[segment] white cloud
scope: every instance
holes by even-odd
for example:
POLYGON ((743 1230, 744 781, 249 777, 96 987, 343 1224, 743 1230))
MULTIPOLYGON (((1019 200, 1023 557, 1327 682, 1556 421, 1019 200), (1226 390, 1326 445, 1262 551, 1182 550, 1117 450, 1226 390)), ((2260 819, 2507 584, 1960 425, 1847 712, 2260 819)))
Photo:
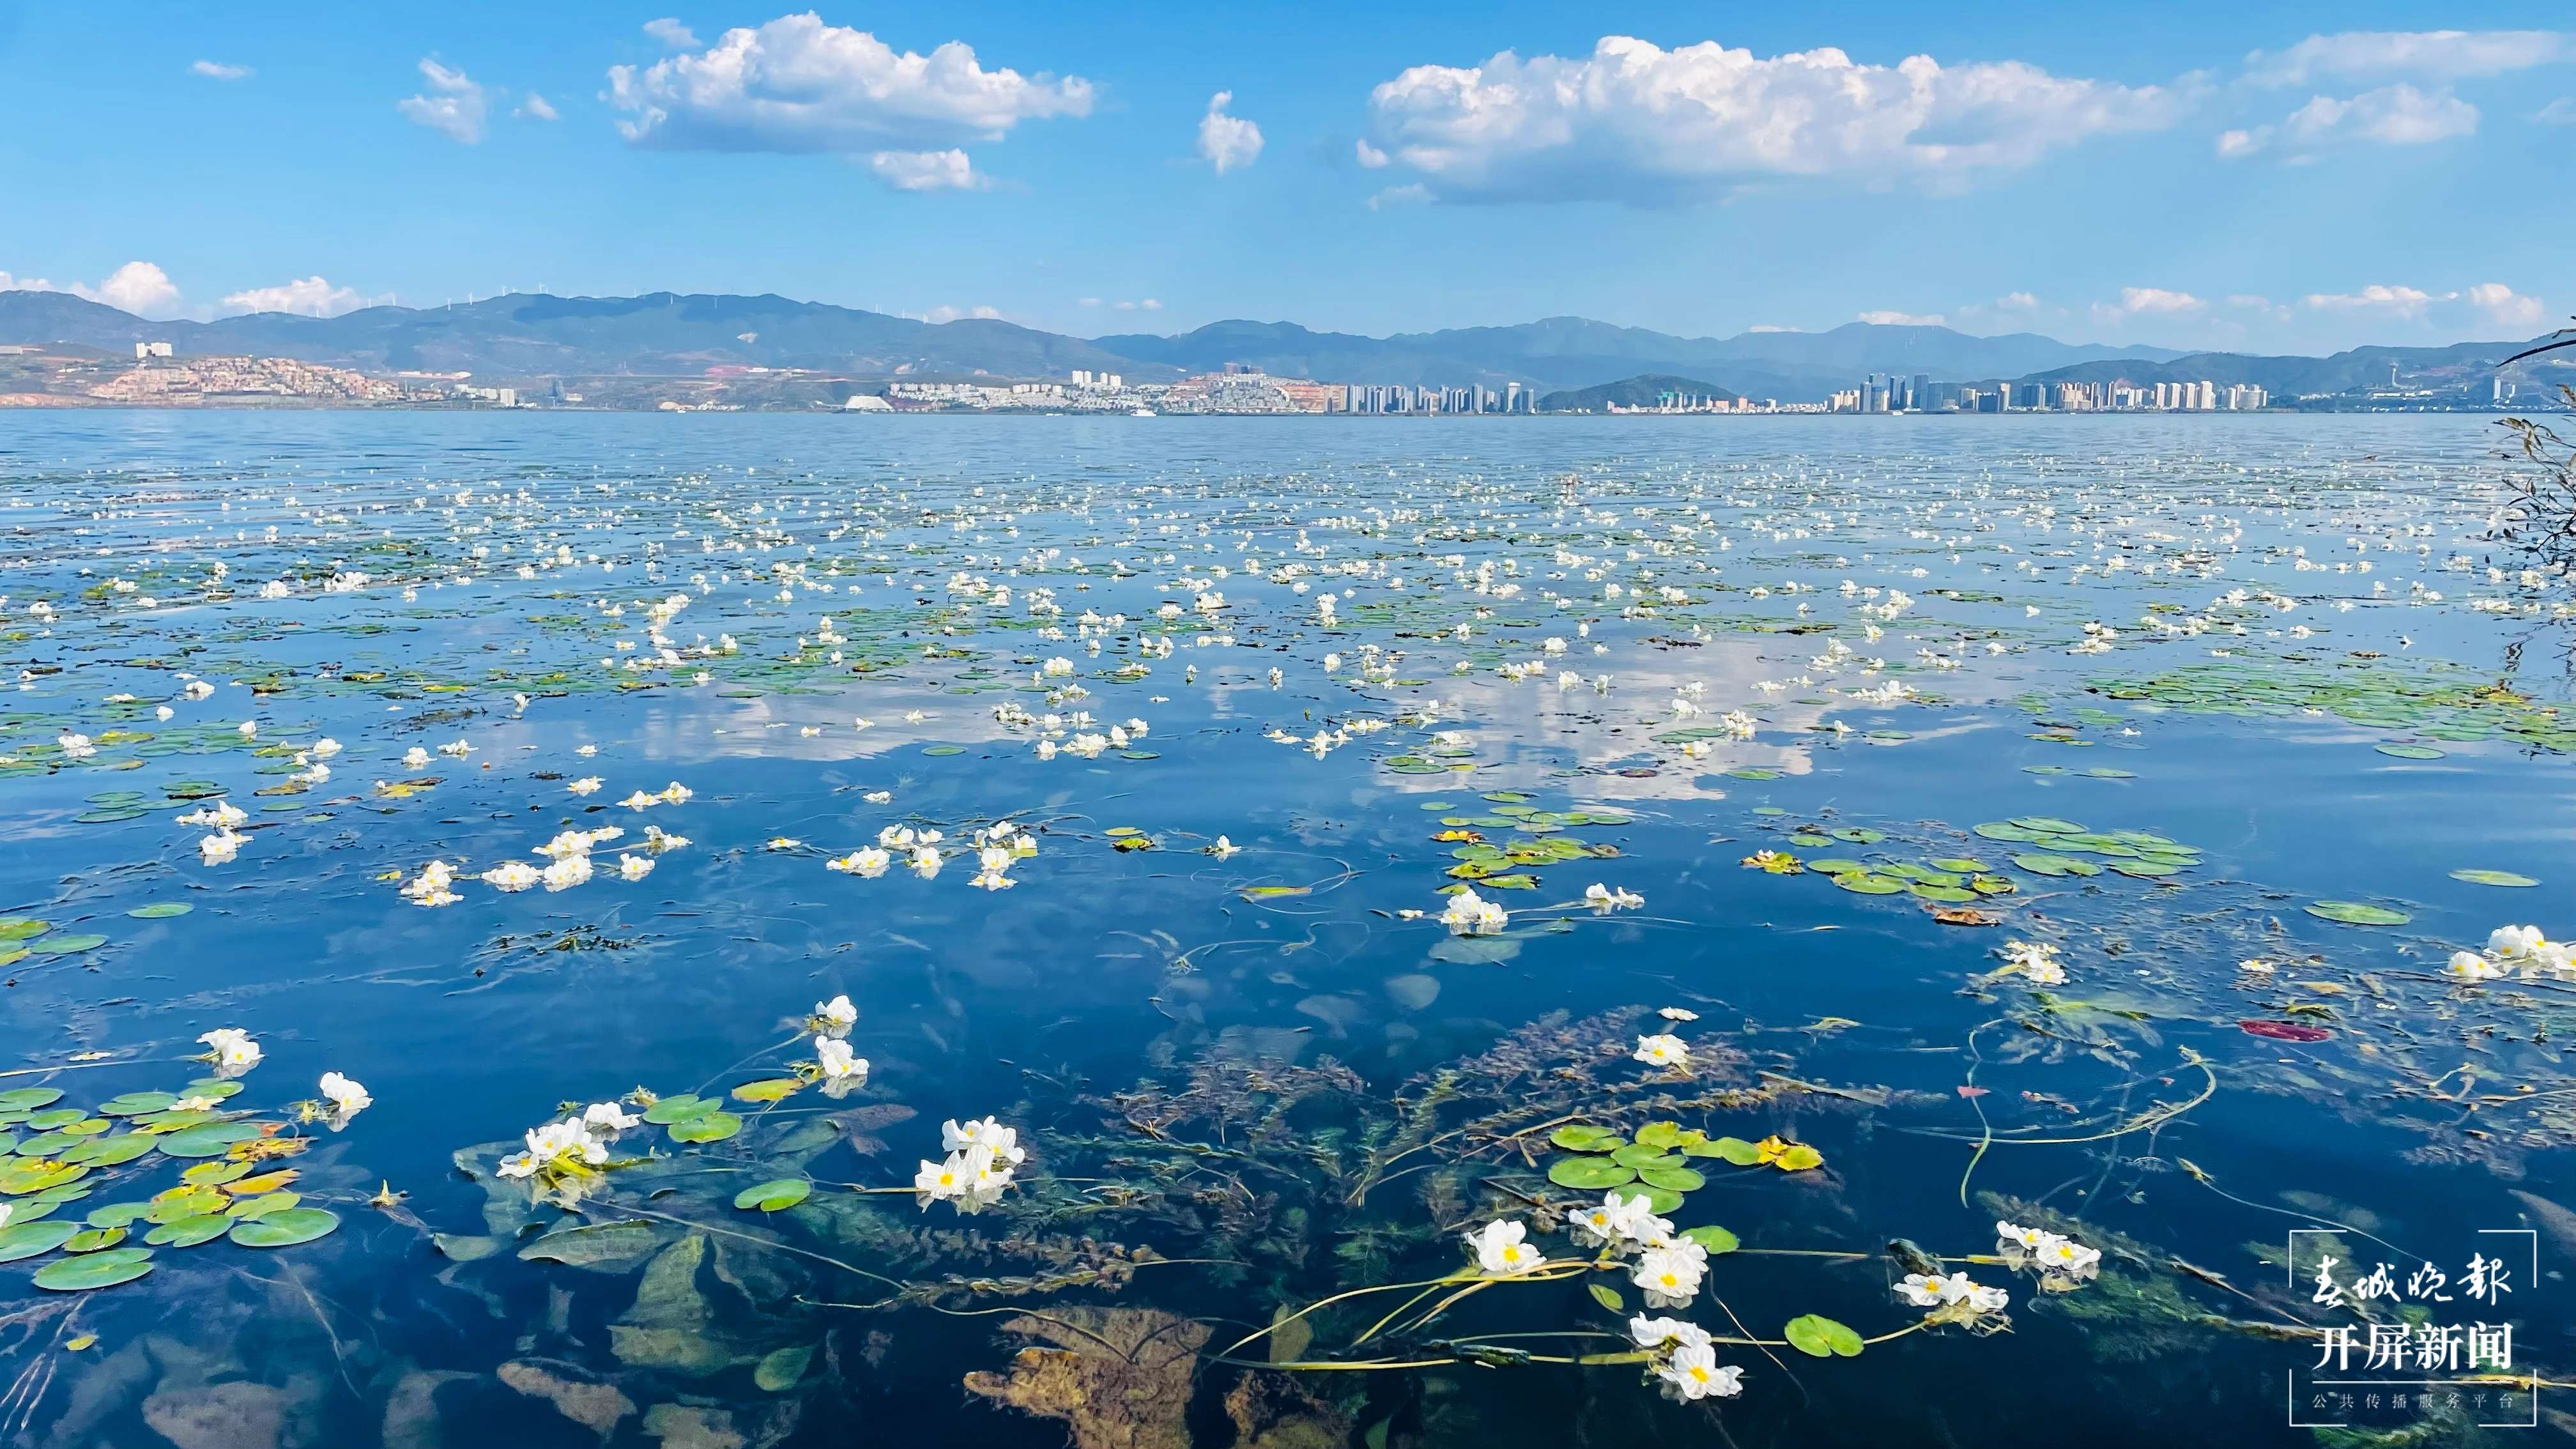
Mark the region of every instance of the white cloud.
POLYGON ((1410 183, 1386 188, 1368 198, 1365 204, 1370 210, 1378 210, 1391 206, 1419 204, 1427 203, 1435 199, 1430 187, 1420 183, 1410 183))
POLYGON ((1142 310, 1149 311, 1159 311, 1163 304, 1157 299, 1148 297, 1138 300, 1121 300, 1112 304, 1115 310, 1126 311, 1142 310))
POLYGON ((544 96, 531 91, 513 112, 515 117, 551 122, 559 120, 559 112, 544 96))
POLYGON ((2274 132, 2274 127, 2266 125, 2249 129, 2233 129, 2223 132, 2216 140, 2216 153, 2223 158, 2235 158, 2255 154, 2268 145, 2274 132))
POLYGON ((2551 125, 2576 125, 2576 96, 2555 98, 2533 115, 2531 119, 2537 123, 2551 125))
POLYGON ((641 28, 646 35, 672 51, 696 50, 701 42, 691 28, 675 18, 664 17, 645 22, 641 28))
POLYGON ((2413 287, 2371 284, 2357 293, 2337 294, 2308 294, 2302 299, 2303 305, 2312 310, 2329 311, 2377 311, 2408 319, 2421 317, 2432 302, 2455 300, 2458 293, 2432 294, 2413 287))
POLYGON ((489 98, 486 88, 474 82, 460 69, 450 69, 431 57, 422 59, 417 65, 431 93, 414 95, 397 103, 399 112, 417 124, 434 129, 465 145, 477 144, 483 139, 489 98))
POLYGON ((2478 31, 2443 30, 2419 32, 2347 32, 2329 35, 2313 35, 2280 52, 2252 52, 2246 59, 2246 80, 2261 86, 2300 86, 2324 77, 2350 78, 2405 75, 2440 80, 2490 76, 2576 58, 2576 36, 2550 31, 2478 31))
POLYGON ((233 81, 248 78, 254 73, 251 67, 234 64, 228 64, 200 58, 191 64, 190 71, 197 76, 224 81, 233 81))
POLYGON ((1078 305, 1088 308, 1095 308, 1103 305, 1103 300, 1095 296, 1087 296, 1079 299, 1078 305))
POLYGON ((2177 90, 2061 77, 2012 61, 1944 67, 1926 55, 1891 66, 1857 64, 1839 49, 1823 49, 1764 58, 1709 42, 1668 51, 1643 40, 1609 35, 1586 58, 1495 56, 1477 67, 1416 66, 1375 88, 1370 103, 1377 142, 1446 199, 1480 201, 1606 199, 1654 204, 1710 195, 1747 178, 1848 175, 1875 182, 1909 179, 1953 186, 1981 172, 2020 168, 2095 135, 2162 128, 2177 119, 2185 100, 2177 90))
POLYGON ((1770 324, 1755 324, 1746 329, 1751 333, 1773 333, 1796 332, 1802 329, 1770 324))
POLYGON ((2503 283, 2480 283, 2468 288, 2466 294, 2468 300, 2494 322, 2504 326, 2529 327, 2538 324, 2546 314, 2541 299, 2517 293, 2503 283))
POLYGON ((16 276, 5 270, 0 270, 0 291, 12 291, 55 292, 63 290, 45 278, 16 276))
POLYGON ((1264 139, 1259 127, 1253 121, 1228 114, 1227 109, 1233 99, 1231 91, 1219 91, 1212 97, 1198 125, 1197 154, 1211 164, 1218 175, 1252 165, 1263 149, 1264 139))
POLYGON ((934 151, 908 152, 884 151, 871 154, 866 161, 873 174, 893 187, 902 191, 979 190, 988 187, 988 179, 973 169, 969 155, 962 148, 934 151))
POLYGON ((1998 298, 1993 305, 2001 309, 2026 311, 2036 309, 2040 304, 2035 295, 2027 291, 2015 291, 1998 298))
POLYGON ((1371 144, 1364 138, 1356 141, 1356 158, 1359 165, 1366 169, 1380 169, 1390 164, 1390 159, 1386 152, 1371 144))
POLYGON ((314 317, 332 317, 375 303, 352 288, 334 286, 318 275, 277 285, 248 289, 225 295, 220 301, 224 310, 235 312, 281 312, 314 317))
POLYGON ((74 282, 67 290, 86 299, 98 302, 144 317, 166 319, 179 315, 181 292, 158 265, 142 261, 130 261, 119 267, 94 287, 74 282))
POLYGON ((2363 140, 2395 145, 2422 144, 2474 134, 2480 115, 2475 107, 2444 90, 2425 92, 2403 82, 2344 99, 2319 95, 2284 120, 2281 132, 2292 140, 2309 145, 2344 140, 2363 140))
POLYGON ((1872 325, 1927 326, 1944 326, 1947 320, 1945 314, 1913 314, 1890 310, 1870 310, 1857 314, 1857 321, 1872 325))
POLYGON ((2201 299, 2187 292, 2159 288, 2127 287, 2122 289, 2120 308, 2127 313, 2181 313, 2198 311, 2206 305, 2201 299))
POLYGON ((931 309, 923 315, 925 320, 935 324, 942 324, 963 319, 998 319, 1001 315, 998 309, 988 305, 981 305, 965 308, 944 305, 931 309))
POLYGON ((867 32, 826 24, 809 13, 779 17, 759 27, 730 29, 704 53, 675 55, 647 67, 615 66, 609 72, 611 103, 633 115, 617 124, 628 142, 642 147, 731 151, 864 152, 937 148, 975 139, 998 140, 1024 119, 1088 115, 1095 96, 1088 80, 982 67, 969 45, 952 41, 924 54, 897 52, 867 32))

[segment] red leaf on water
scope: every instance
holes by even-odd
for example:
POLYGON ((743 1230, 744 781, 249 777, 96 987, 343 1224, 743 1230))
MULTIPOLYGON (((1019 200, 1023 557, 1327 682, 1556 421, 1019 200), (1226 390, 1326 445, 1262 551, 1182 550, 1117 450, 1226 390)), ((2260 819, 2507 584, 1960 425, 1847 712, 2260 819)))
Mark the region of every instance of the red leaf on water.
POLYGON ((2239 1022, 2240 1029, 2249 1034, 2272 1039, 2305 1043, 2324 1041, 2332 1036, 2332 1031, 2320 1027, 2261 1019, 2246 1019, 2239 1022))

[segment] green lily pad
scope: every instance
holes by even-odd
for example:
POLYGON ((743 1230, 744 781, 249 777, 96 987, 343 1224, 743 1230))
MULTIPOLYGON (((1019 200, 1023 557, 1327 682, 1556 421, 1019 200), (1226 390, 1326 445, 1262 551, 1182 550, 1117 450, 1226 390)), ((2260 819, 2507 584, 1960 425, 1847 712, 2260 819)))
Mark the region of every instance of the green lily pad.
POLYGON ((1758 1164, 1761 1160, 1761 1152, 1756 1144, 1736 1137, 1729 1136, 1716 1139, 1710 1144, 1714 1155, 1735 1165, 1748 1166, 1758 1164))
POLYGON ((118 1166, 138 1159, 153 1151, 154 1138, 135 1133, 125 1133, 111 1136, 92 1137, 67 1150, 62 1156, 65 1161, 95 1167, 118 1166))
POLYGON ((2366 926, 2394 926, 2407 924, 2413 919, 2410 913, 2364 903, 2341 901, 2318 901, 2304 907, 2307 914, 2339 923, 2366 926))
POLYGON ((2045 853, 2027 853, 2014 855, 2011 862, 2017 867, 2033 873, 2053 877, 2098 875, 2103 868, 2090 862, 2065 856, 2045 853))
POLYGON ((2434 746, 2409 743, 2383 743, 2373 746, 2377 752, 2390 757, 2411 760, 2432 760, 2446 757, 2446 752, 2434 746))
POLYGON ((261 1136, 257 1127, 235 1122, 223 1122, 190 1127, 158 1137, 156 1141, 161 1153, 176 1158, 209 1158, 221 1155, 233 1144, 261 1136))
POLYGON ((152 1271, 153 1251, 148 1248, 118 1248, 55 1261, 37 1270, 33 1276, 34 1286, 51 1291, 88 1291, 133 1281, 152 1271))
POLYGON ((1623 1186, 1635 1180, 1637 1175, 1629 1168, 1602 1156, 1577 1156, 1560 1159, 1549 1168, 1548 1177, 1555 1185, 1580 1190, 1601 1190, 1623 1186))
POLYGON ((144 1243, 156 1246, 188 1247, 198 1245, 224 1235, 234 1226, 237 1220, 222 1213, 210 1213, 187 1217, 151 1228, 144 1234, 144 1243))
POLYGON ((16 1261, 58 1249, 83 1229, 80 1223, 66 1221, 31 1221, 0 1228, 0 1262, 16 1261))
POLYGON ((126 913, 128 917, 139 919, 165 919, 183 916, 192 912, 194 908, 192 904, 181 902, 158 902, 130 909, 126 913))
POLYGON ((1837 1321, 1810 1313, 1791 1320, 1784 1327, 1783 1336, 1790 1345, 1807 1354, 1821 1358, 1836 1356, 1851 1357, 1860 1354, 1864 1345, 1856 1331, 1837 1321))
POLYGON ((733 1200, 736 1209, 776 1212, 803 1202, 811 1192, 811 1183, 802 1179, 780 1179, 759 1184, 738 1193, 733 1200))
POLYGON ((702 1098, 688 1094, 660 1098, 642 1114, 645 1121, 657 1125, 673 1125, 687 1120, 693 1117, 718 1110, 721 1105, 720 1099, 702 1098))
POLYGON ((228 1235, 236 1245, 255 1248, 281 1248, 313 1241, 336 1230, 342 1221, 336 1214, 324 1209, 299 1207, 266 1214, 256 1218, 237 1221, 228 1235))
POLYGON ((1694 1191, 1705 1185, 1705 1179, 1701 1173, 1687 1167, 1673 1166, 1653 1166, 1638 1169, 1639 1180, 1650 1187, 1682 1192, 1694 1191))
POLYGON ((2449 873, 2452 878, 2470 883, 2499 887, 2534 887, 2541 883, 2536 879, 2513 872, 2489 869, 2457 869, 2449 873))
POLYGON ((167 1109, 178 1099, 172 1093, 147 1091, 123 1094, 106 1100, 96 1109, 100 1115, 112 1117, 138 1116, 167 1109))
POLYGON ((733 1088, 731 1094, 735 1099, 752 1103, 775 1103, 802 1089, 805 1083, 793 1078, 780 1078, 749 1082, 733 1088))
POLYGON ((1613 1130, 1593 1125, 1573 1124, 1556 1129, 1549 1138, 1552 1145, 1564 1150, 1584 1153, 1609 1152, 1626 1145, 1628 1141, 1613 1130))
POLYGON ((1688 1240, 1698 1243, 1713 1256, 1735 1251, 1740 1245, 1737 1235, 1721 1226, 1713 1225, 1705 1225, 1681 1231, 1680 1236, 1688 1240))
POLYGON ((51 923, 37 918, 12 917, 0 919, 0 941, 22 940, 40 936, 52 929, 51 923))
POLYGON ((44 936, 28 942, 24 948, 32 954, 64 955, 85 953, 106 944, 108 939, 105 935, 90 933, 75 933, 44 936))
POLYGON ((669 1135, 673 1141, 692 1144, 711 1143, 728 1139, 738 1134, 742 1126, 742 1119, 733 1113, 722 1111, 706 1111, 670 1126, 669 1135))
POLYGON ((1866 871, 1853 871, 1834 874, 1831 878, 1836 886, 1844 890, 1862 894, 1885 895, 1900 893, 1907 889, 1907 883, 1901 879, 1866 871))

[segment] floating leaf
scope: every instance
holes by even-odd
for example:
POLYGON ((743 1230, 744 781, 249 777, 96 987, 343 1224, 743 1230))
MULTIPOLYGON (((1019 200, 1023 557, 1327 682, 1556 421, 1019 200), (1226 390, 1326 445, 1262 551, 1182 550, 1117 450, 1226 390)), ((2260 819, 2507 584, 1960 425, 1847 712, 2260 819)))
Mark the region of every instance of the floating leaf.
POLYGON ((2433 746, 2411 743, 2383 743, 2373 746, 2377 752, 2390 757, 2411 760, 2430 760, 2444 758, 2447 752, 2433 746))
POLYGON ((206 1158, 221 1155, 234 1144, 262 1136, 257 1127, 235 1122, 223 1122, 190 1127, 158 1137, 157 1144, 163 1154, 178 1158, 206 1158))
POLYGON ((643 1114, 644 1121, 657 1125, 670 1125, 685 1121, 692 1117, 717 1110, 721 1105, 720 1099, 702 1098, 687 1094, 658 1099, 643 1114))
POLYGON ((2366 926, 2394 926, 2407 924, 2413 919, 2410 913, 2364 903, 2341 901, 2318 901, 2303 907, 2307 914, 2338 923, 2366 926))
POLYGON ((103 1116, 136 1116, 168 1109, 177 1099, 172 1093, 147 1091, 125 1094, 108 1099, 96 1109, 103 1116))
POLYGON ((1762 1150, 1756 1144, 1736 1137, 1728 1136, 1717 1138, 1708 1145, 1714 1155, 1735 1165, 1746 1166, 1756 1165, 1763 1160, 1762 1150))
POLYGON ((1590 1294, 1596 1302, 1613 1313, 1624 1312, 1624 1300, 1616 1290, 1603 1283, 1595 1282, 1587 1285, 1590 1294))
POLYGON ((1636 1144, 1657 1149, 1669 1149, 1679 1145, 1683 1136, 1683 1130, 1676 1121, 1658 1121, 1649 1123, 1639 1128, 1635 1134, 1636 1144))
POLYGON ((2457 869, 2449 873, 2452 878, 2470 883, 2498 887, 2534 887, 2541 883, 2536 879, 2513 872, 2489 869, 2457 869))
MULTIPOLYGON (((754 1367, 754 1385, 767 1392, 780 1393, 792 1388, 804 1375, 815 1353, 815 1345, 790 1346, 776 1350, 762 1357, 754 1367)), ((665 1443, 671 1443, 670 1436, 665 1436, 665 1443)))
POLYGON ((234 1226, 237 1220, 220 1212, 187 1217, 152 1228, 144 1234, 144 1242, 156 1246, 187 1247, 198 1245, 223 1235, 234 1226))
POLYGON ((805 1083, 793 1078, 778 1078, 755 1081, 734 1087, 730 1094, 738 1100, 751 1103, 775 1103, 802 1089, 805 1083))
POLYGON ((60 1248, 81 1230, 81 1224, 65 1221, 31 1221, 0 1228, 0 1262, 18 1261, 60 1248))
POLYGON ((81 933, 50 935, 27 942, 25 948, 29 953, 63 955, 84 953, 106 944, 109 938, 100 934, 81 933))
POLYGON ((731 1138, 741 1131, 742 1119, 733 1113, 721 1111, 708 1111, 671 1125, 669 1135, 676 1142, 695 1144, 711 1143, 731 1138))
POLYGON ((1639 1180, 1650 1187, 1682 1192, 1694 1191, 1705 1185, 1705 1178, 1698 1172, 1687 1167, 1671 1166, 1651 1166, 1638 1169, 1639 1180))
POLYGON ((186 915, 193 911, 193 905, 182 902, 158 902, 130 909, 126 913, 128 917, 139 919, 167 919, 186 915))
POLYGON ((1740 1245, 1737 1235, 1722 1226, 1704 1225, 1681 1231, 1680 1236, 1701 1245, 1712 1256, 1735 1251, 1740 1245))
POLYGON ((153 1251, 148 1248, 120 1248, 54 1261, 37 1270, 33 1276, 34 1286, 51 1291, 89 1291, 132 1281, 152 1271, 153 1251))
POLYGON ((1596 1156, 1578 1156, 1561 1159, 1551 1166, 1548 1173, 1549 1180, 1559 1186, 1579 1190, 1601 1190, 1623 1186, 1635 1180, 1634 1171, 1607 1158, 1596 1156))
POLYGON ((1591 1153, 1612 1151, 1627 1144, 1626 1140, 1613 1130, 1593 1125, 1575 1124, 1555 1129, 1549 1139, 1552 1145, 1568 1151, 1591 1153))
POLYGON ((238 1222, 229 1233, 230 1240, 239 1246, 255 1248, 281 1248, 313 1241, 336 1230, 342 1222, 337 1215, 325 1209, 297 1207, 238 1222))
POLYGON ((810 1193, 811 1183, 802 1179, 777 1179, 748 1188, 734 1196, 733 1203, 737 1209, 776 1212, 803 1202, 810 1193))
POLYGON ((1865 1346, 1857 1332, 1840 1322, 1814 1314, 1807 1314, 1791 1320, 1784 1326, 1783 1337, 1791 1346, 1814 1357, 1857 1356, 1865 1346))
POLYGON ((545 1234, 519 1248, 519 1259, 552 1261, 574 1267, 610 1269, 639 1259, 653 1252, 659 1242, 652 1224, 640 1218, 569 1227, 545 1234))

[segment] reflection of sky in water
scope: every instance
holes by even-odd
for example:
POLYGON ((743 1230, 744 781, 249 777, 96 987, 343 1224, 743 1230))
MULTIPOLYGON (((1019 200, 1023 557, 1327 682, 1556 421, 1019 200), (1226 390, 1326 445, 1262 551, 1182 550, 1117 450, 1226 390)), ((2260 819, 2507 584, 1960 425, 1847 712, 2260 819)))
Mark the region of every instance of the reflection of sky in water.
MULTIPOLYGON (((141 766, 6 774, 5 909, 110 941, 9 966, 17 1058, 82 1097, 176 1085, 199 1031, 246 1026, 268 1050, 241 1100, 275 1111, 328 1069, 361 1078, 377 1104, 294 1163, 348 1226, 302 1249, 166 1249, 152 1278, 81 1300, 82 1352, 45 1316, 19 1350, 51 1378, 0 1425, 32 1442, 143 1443, 197 1417, 282 1427, 225 1443, 601 1443, 568 1406, 607 1415, 609 1443, 835 1442, 857 1415, 917 1437, 1058 1443, 1063 1425, 957 1400, 959 1375, 1008 1367, 991 1320, 797 1306, 878 1297, 865 1280, 733 1239, 721 1269, 818 1354, 792 1390, 760 1387, 747 1360, 685 1372, 634 1353, 642 1259, 583 1267, 441 1251, 511 1232, 450 1155, 641 1085, 666 1094, 778 1073, 806 1006, 848 992, 870 1086, 839 1105, 800 1093, 737 1140, 651 1167, 597 1216, 669 1209, 908 1279, 1032 1272, 891 1197, 760 1218, 727 1205, 800 1125, 864 1106, 809 1166, 826 1183, 906 1184, 944 1117, 1000 1114, 1060 1180, 1133 1179, 1140 1139, 1112 1094, 1255 1057, 1357 1075, 1287 1118, 1297 1168, 1241 1166, 1254 1200, 1142 1218, 1084 1203, 971 1226, 1226 1260, 1028 1300, 1169 1312, 1224 1326, 1350 1286, 1382 1234, 1391 1277, 1450 1271, 1445 1226, 1530 1207, 1471 1175, 1409 1178, 1354 1205, 1314 1183, 1355 1152, 1383 1096, 1550 1016, 1687 1005, 1702 1049, 1819 1088, 1695 1116, 1710 1131, 1814 1142, 1820 1174, 1716 1171, 1683 1212, 1765 1248, 1986 1250, 1997 1192, 2081 1219, 2128 1282, 2016 1308, 2009 1336, 1917 1335, 1842 1363, 1742 1351, 1748 1393, 1722 1412, 1735 1442, 2048 1441, 2073 1415, 2110 1442, 2273 1441, 2284 1373, 2314 1351, 2164 1314, 2296 1315, 2250 1247, 2323 1214, 2447 1260, 2553 1199, 2576 1127, 2551 1100, 2562 991, 2455 993, 2428 974, 2506 917, 2543 924, 2570 870, 2565 757, 2443 731, 2476 711, 2391 720, 2381 681, 2443 668, 2484 685, 2520 640, 2523 689, 2558 698, 2557 583, 2530 592, 2439 565, 2475 543, 2493 473, 2474 419, 2047 419, 1870 427, 1713 421, 1294 428, 1252 422, 136 414, 40 417, 0 445, 12 673, 1 754, 124 725, 207 753, 101 752, 141 766), (1463 960, 1432 912, 1456 843, 1428 838, 1499 791, 1627 818, 1563 833, 1604 853, 1532 869, 1505 960, 1463 960), (1998 930, 1937 925, 1919 901, 1743 869, 1756 849, 1902 863, 1968 856, 2013 878, 1998 930), (2200 853, 2174 882, 2033 875, 1969 827, 2019 816, 2158 832, 2200 853), (470 877, 573 827, 687 835, 644 879, 504 896, 470 877), (861 881, 822 865, 895 824, 968 835, 1004 816, 1043 832, 1006 891, 974 890, 972 860, 861 881), (2338 709, 2252 718, 2105 686, 2226 663, 2325 670, 2351 686, 2338 709), (620 692, 597 666, 675 591, 674 643, 740 639, 662 687, 620 692), (160 787, 189 777, 217 781, 257 824, 233 864, 205 867, 160 787), (1133 752, 1040 761, 1000 706, 1152 724, 1133 752), (2106 1142, 1994 1147, 1959 1200, 1979 1116, 2007 1139, 2086 1136, 2196 1089, 2186 1050, 2213 1062, 2222 1091, 2183 1120, 2106 1142), (1185 575, 1226 595, 1230 649, 1186 628, 1140 678, 1113 677, 1185 575), (218 738, 243 717, 271 740, 346 744, 325 785, 266 797, 292 763, 218 738), (2005 937, 2057 942, 2070 984, 1969 990, 2005 937), (774 665, 828 613, 876 671, 774 665), (1436 696, 1438 721, 1353 734, 1324 757, 1263 737, 1393 718, 1436 696), (1653 737, 1743 708, 1760 726, 1694 760, 1653 737), (432 857, 458 866, 460 904, 421 911, 395 892, 432 857), (515 576, 537 532, 618 566, 515 576), (1692 599, 1625 620, 1587 568, 1692 599), (2365 931, 2308 916, 2316 899, 2388 904, 2413 922, 2365 931), (1470 594, 1447 556, 1519 563, 1510 599, 1470 594), (1912 597, 1870 642, 1841 583, 1912 597), (1367 642, 1402 652, 1399 687, 1349 688, 1367 642), (1557 910, 1596 880, 1644 895, 1634 913, 1557 910), (1059 655, 1091 694, 1049 703, 1027 681, 1059 655), (2249 1037, 2246 1019, 2326 1022, 2322 1044, 2249 1037), (1455 729, 1473 771, 1403 773, 1455 729), (1233 1238, 1227 1223, 1292 1201, 1302 1226, 1233 1238), (1127 616, 1095 659, 1072 634, 1084 609, 1127 616), (1013 588, 1011 609, 965 608, 958 570, 1013 588), (1245 570, 1247 533, 1264 565, 1313 564, 1307 594, 1245 570), (138 819, 74 822, 121 788, 150 797, 138 819), (1051 588, 1068 638, 1040 640, 1022 608, 1051 588), (2178 1256, 2267 1299, 2255 1305, 2165 1267, 2178 1256), (695 798, 638 812, 612 802, 678 780, 695 798), (2529 892, 2453 880, 2471 865, 2541 878, 2529 892), (216 558, 245 598, 191 603, 216 558), (1878 831, 1878 841, 1792 844, 1797 827, 1878 831), (781 562, 836 586, 778 601, 781 562), (2109 653, 2073 655, 2089 620, 2120 631, 2109 653), (80 596, 117 576, 166 603, 80 596), (2404 760, 2371 747, 2429 737, 2444 755, 2404 760), (203 704, 177 695, 176 669, 223 686, 203 704), (354 593, 318 592, 333 566, 374 576, 354 593), (442 783, 398 800, 371 785, 426 774, 442 783), (379 1181, 410 1194, 393 1213, 362 1206, 379 1181), (1898 680, 1929 702, 1852 699, 1898 680), (2156 639, 2149 614, 2206 631, 2156 639)), ((1388 1443, 1698 1442, 1712 1431, 1617 1368, 1311 1376, 1320 1419, 1388 1443)), ((1883 1260, 1721 1259, 1718 1291, 1757 1331, 1812 1310, 1878 1331, 1903 1322, 1883 1260)), ((1570 1285, 1464 1306, 1440 1334, 1616 1326, 1570 1285)), ((1185 1436, 1226 1443, 1227 1365, 1205 1363, 1185 1436)), ((2562 1368, 2550 1281, 2533 1287, 2525 1362, 2562 1368)), ((1565 1060, 1512 1089, 1545 1101, 1565 1060)), ((769 1341, 710 1320, 706 1343, 769 1341)))

